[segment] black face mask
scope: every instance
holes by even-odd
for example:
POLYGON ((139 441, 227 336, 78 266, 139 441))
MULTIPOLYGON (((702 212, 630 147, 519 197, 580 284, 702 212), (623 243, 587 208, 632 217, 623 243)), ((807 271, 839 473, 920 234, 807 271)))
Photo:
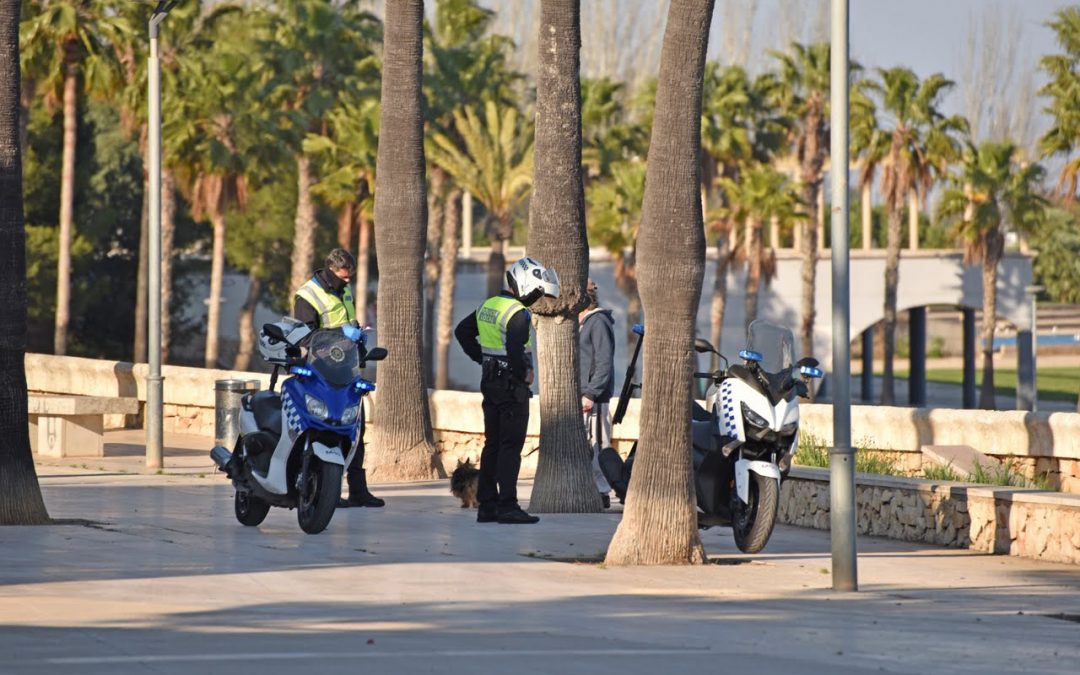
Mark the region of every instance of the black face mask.
POLYGON ((339 294, 349 283, 340 278, 333 272, 329 270, 326 270, 325 278, 331 290, 339 294))

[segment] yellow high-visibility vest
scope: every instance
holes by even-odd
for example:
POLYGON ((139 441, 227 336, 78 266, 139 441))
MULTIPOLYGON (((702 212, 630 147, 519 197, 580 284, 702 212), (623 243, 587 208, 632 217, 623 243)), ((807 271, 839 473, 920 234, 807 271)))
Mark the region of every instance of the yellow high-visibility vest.
POLYGON ((350 288, 346 285, 340 298, 327 290, 313 277, 295 292, 295 297, 307 301, 319 314, 319 328, 336 328, 347 324, 356 319, 355 305, 350 288))
MULTIPOLYGON (((511 318, 519 312, 527 309, 524 305, 515 298, 499 295, 487 299, 476 311, 476 316, 479 342, 484 355, 493 357, 506 356, 506 328, 511 318)), ((526 352, 530 352, 532 345, 531 333, 525 346, 526 352)))

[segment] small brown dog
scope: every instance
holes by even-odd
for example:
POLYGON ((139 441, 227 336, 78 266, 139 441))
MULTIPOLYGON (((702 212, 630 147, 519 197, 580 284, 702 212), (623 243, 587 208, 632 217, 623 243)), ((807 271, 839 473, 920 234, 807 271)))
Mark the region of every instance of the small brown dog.
POLYGON ((479 471, 468 458, 464 462, 459 459, 457 467, 450 476, 450 492, 462 501, 461 508, 477 508, 479 504, 477 498, 477 491, 479 471))

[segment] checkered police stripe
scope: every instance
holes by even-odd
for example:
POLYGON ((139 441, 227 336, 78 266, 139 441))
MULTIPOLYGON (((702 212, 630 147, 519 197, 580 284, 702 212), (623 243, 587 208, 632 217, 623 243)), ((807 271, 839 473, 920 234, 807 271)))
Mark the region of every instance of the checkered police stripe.
POLYGON ((299 432, 301 428, 300 420, 300 416, 290 394, 286 392, 282 398, 282 413, 285 417, 288 428, 292 431, 299 432))
POLYGON ((723 419, 723 427, 725 435, 736 436, 738 431, 736 423, 736 415, 742 411, 736 411, 735 405, 734 388, 731 382, 721 382, 720 400, 723 419))

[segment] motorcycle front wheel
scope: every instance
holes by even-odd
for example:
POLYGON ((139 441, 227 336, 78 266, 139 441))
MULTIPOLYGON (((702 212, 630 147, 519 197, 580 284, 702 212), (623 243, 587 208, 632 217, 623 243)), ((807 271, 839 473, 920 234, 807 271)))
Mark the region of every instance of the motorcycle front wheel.
POLYGON ((775 479, 750 472, 748 503, 743 503, 736 494, 732 494, 732 528, 736 544, 740 551, 752 554, 761 551, 767 543, 774 527, 778 509, 779 486, 775 479))
POLYGON ((236 490, 234 500, 234 510, 237 520, 242 524, 246 526, 258 526, 266 517, 270 508, 270 504, 249 492, 246 491, 236 490))
POLYGON ((313 459, 301 483, 298 499, 297 518, 301 529, 308 534, 317 534, 327 527, 333 515, 340 497, 343 469, 340 465, 313 459))

